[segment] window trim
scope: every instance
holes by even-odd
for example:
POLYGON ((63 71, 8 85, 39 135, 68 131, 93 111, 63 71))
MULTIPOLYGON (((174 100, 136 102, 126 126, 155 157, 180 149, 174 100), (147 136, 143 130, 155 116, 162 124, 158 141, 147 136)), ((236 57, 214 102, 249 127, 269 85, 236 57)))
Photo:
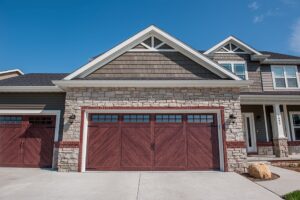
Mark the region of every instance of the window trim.
MULTIPOLYGON (((292 131, 291 130, 292 134, 292 141, 300 141, 300 140, 296 140, 295 132, 294 128, 295 129, 293 122, 293 115, 300 115, 300 111, 291 111, 289 112, 290 120, 290 124, 292 131)), ((297 125, 296 129, 298 127, 297 125)))
POLYGON ((273 84, 273 88, 277 90, 287 90, 296 89, 300 89, 299 82, 299 76, 298 69, 297 65, 271 65, 271 71, 273 84), (285 67, 294 67, 296 70, 296 75, 297 83, 298 87, 288 87, 287 79, 285 67), (277 87, 276 84, 274 70, 274 68, 278 68, 279 67, 283 67, 284 72, 284 76, 283 79, 284 77, 286 87, 277 87))
POLYGON ((249 80, 248 77, 248 71, 247 62, 245 61, 235 61, 230 60, 226 61, 218 61, 218 64, 230 64, 231 66, 231 70, 232 70, 231 72, 235 74, 237 77, 238 75, 237 76, 234 70, 233 72, 234 67, 233 69, 234 64, 244 64, 245 68, 245 80, 249 80))

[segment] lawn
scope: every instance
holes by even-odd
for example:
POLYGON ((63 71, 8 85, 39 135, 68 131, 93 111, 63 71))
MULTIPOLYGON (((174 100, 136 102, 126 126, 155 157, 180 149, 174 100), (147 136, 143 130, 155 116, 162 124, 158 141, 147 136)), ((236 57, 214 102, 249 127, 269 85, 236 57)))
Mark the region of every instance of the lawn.
POLYGON ((284 198, 284 199, 289 200, 300 200, 300 190, 299 190, 292 192, 285 195, 284 198))

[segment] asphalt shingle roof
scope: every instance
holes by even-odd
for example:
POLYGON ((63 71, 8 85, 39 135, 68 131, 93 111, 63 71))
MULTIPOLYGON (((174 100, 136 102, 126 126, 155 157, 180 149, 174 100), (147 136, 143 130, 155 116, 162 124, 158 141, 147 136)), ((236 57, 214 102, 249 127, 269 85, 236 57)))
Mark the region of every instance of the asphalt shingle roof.
POLYGON ((269 59, 300 59, 300 56, 296 56, 284 54, 274 52, 266 51, 258 51, 262 53, 262 54, 269 55, 271 56, 269 57, 267 58, 269 59))
POLYGON ((0 86, 54 86, 54 83, 53 85, 52 80, 60 80, 68 75, 67 73, 32 73, 28 74, 22 75, 16 77, 8 78, 9 79, 0 80, 0 86))

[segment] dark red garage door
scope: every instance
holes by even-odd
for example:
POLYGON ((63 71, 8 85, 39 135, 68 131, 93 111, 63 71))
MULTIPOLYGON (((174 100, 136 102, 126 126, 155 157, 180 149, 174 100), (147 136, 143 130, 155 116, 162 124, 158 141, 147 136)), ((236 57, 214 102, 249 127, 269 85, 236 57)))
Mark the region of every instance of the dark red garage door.
POLYGON ((215 170, 219 169, 219 154, 217 120, 215 114, 206 114, 90 114, 89 119, 87 157, 86 165, 88 170, 215 170))
POLYGON ((51 116, 0 116, 0 166, 27 167, 52 167, 52 162, 53 149, 55 126, 55 117, 51 116))

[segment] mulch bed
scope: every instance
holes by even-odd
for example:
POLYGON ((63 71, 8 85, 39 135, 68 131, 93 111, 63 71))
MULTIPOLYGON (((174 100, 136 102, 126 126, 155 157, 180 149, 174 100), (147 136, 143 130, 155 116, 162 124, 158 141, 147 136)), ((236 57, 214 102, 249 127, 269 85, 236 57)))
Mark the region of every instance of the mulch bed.
POLYGON ((291 170, 298 172, 300 172, 300 167, 296 167, 282 166, 276 166, 278 167, 286 169, 291 170))
POLYGON ((242 173, 241 175, 248 179, 252 181, 258 182, 259 181, 268 181, 278 179, 280 176, 274 173, 272 173, 272 175, 271 179, 261 179, 255 178, 249 175, 251 174, 247 173, 242 173))
POLYGON ((278 167, 286 169, 291 170, 298 172, 300 172, 300 161, 287 161, 283 162, 285 161, 279 162, 279 161, 277 162, 272 162, 272 165, 278 167))

